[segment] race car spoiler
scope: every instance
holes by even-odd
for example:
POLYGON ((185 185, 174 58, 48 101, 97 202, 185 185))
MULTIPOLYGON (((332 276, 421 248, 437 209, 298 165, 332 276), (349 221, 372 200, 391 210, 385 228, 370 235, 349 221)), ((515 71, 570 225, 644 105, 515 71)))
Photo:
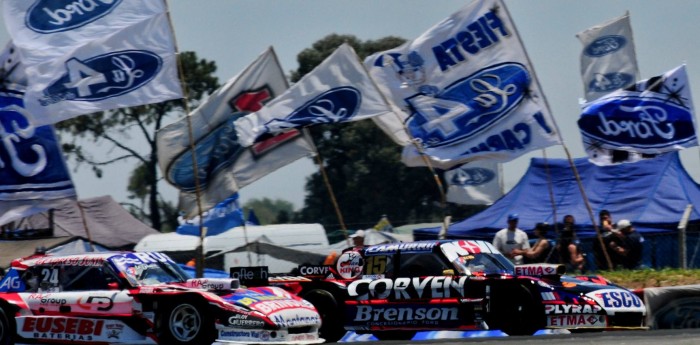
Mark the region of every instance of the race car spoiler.
POLYGON ((566 266, 559 264, 526 264, 522 265, 515 265, 515 275, 520 276, 560 276, 566 273, 566 266))

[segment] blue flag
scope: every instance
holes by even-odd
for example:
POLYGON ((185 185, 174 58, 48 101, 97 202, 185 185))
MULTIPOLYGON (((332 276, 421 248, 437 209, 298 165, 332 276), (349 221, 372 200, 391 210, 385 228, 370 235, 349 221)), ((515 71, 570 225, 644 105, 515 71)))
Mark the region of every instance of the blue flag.
POLYGON ((0 89, 0 168, 0 224, 4 224, 30 215, 50 209, 63 199, 76 197, 76 192, 59 146, 52 126, 46 126, 34 127, 27 119, 28 114, 24 108, 22 91, 9 89, 0 89))
MULTIPOLYGON (((204 212, 203 217, 202 226, 206 228, 206 236, 212 236, 222 233, 230 229, 244 224, 244 216, 241 208, 238 202, 238 192, 232 196, 219 203, 209 211, 204 212)), ((188 220, 182 220, 176 231, 179 234, 200 236, 199 216, 188 220)))

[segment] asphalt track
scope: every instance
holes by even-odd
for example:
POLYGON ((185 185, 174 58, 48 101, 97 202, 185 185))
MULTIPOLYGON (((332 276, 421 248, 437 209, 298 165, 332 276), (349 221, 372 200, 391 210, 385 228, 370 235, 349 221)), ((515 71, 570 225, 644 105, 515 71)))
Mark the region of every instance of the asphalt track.
POLYGON ((563 344, 580 345, 658 345, 662 344, 685 345, 695 345, 700 344, 700 329, 676 329, 671 330, 629 331, 622 331, 594 333, 552 334, 531 336, 476 338, 442 339, 419 341, 378 341, 354 342, 350 344, 370 344, 374 345, 393 344, 412 344, 416 345, 427 344, 441 344, 446 345, 469 344, 506 345, 522 344, 529 345, 559 345, 563 344))

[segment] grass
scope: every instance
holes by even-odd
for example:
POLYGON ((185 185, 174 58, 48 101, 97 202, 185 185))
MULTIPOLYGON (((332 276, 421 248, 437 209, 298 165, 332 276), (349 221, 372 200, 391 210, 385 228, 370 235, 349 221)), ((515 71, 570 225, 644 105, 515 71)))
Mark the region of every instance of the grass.
POLYGON ((609 271, 600 271, 596 273, 599 274, 613 282, 629 289, 637 289, 649 287, 663 287, 700 284, 700 269, 689 269, 666 268, 662 269, 625 270, 609 271))

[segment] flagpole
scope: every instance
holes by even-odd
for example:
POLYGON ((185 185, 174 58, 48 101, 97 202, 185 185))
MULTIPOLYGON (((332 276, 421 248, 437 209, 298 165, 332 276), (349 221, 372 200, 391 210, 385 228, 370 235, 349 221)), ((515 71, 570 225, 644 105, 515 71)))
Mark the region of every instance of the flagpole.
MULTIPOLYGON (((583 186, 581 181, 580 176, 569 151, 562 138, 558 125, 552 116, 552 121, 556 131, 556 133, 563 148, 575 177, 585 205, 597 236, 602 248, 610 270, 613 270, 612 262, 608 253, 605 247, 603 239, 599 228, 583 186)), ((523 48, 523 51, 528 62, 532 69, 533 79, 537 84, 539 89, 543 91, 535 72, 527 51, 523 48)), ((518 40, 523 47, 521 38, 514 22, 510 21, 511 25, 518 40)), ((549 106, 547 98, 545 97, 543 92, 542 98, 548 111, 551 115, 551 110, 549 106)), ((507 14, 508 18, 511 18, 507 8, 503 2, 499 1, 507 14)))
POLYGON ((557 211, 556 202, 554 198, 554 192, 553 185, 549 168, 547 154, 546 149, 542 149, 542 154, 544 159, 545 165, 545 170, 547 177, 547 181, 549 194, 553 212, 553 224, 555 232, 557 239, 559 235, 559 231, 557 223, 557 211))
MULTIPOLYGON (((443 222, 441 230, 437 237, 440 239, 445 239, 449 225, 452 217, 446 212, 447 206, 446 195, 445 188, 443 184, 419 142, 412 136, 404 121, 402 121, 401 117, 395 112, 395 108, 382 91, 378 92, 391 111, 402 124, 402 126, 412 144, 415 146, 425 165, 429 170, 432 175, 440 194, 441 200, 441 208, 443 211, 443 222)), ((359 62, 363 69, 367 74, 370 80, 377 90, 381 90, 372 76, 361 61, 359 62)))
POLYGON ((163 0, 166 8, 166 13, 173 38, 173 42, 175 49, 178 71, 183 97, 182 99, 187 121, 189 146, 192 153, 193 175, 195 182, 195 193, 199 219, 199 242, 197 248, 197 255, 195 275, 199 278, 203 277, 204 267, 204 240, 206 236, 206 229, 203 225, 203 213, 201 199, 201 190, 198 172, 198 167, 196 155, 192 123, 189 115, 190 111, 188 101, 188 90, 185 81, 184 69, 182 63, 172 20, 167 0, 163 0))

